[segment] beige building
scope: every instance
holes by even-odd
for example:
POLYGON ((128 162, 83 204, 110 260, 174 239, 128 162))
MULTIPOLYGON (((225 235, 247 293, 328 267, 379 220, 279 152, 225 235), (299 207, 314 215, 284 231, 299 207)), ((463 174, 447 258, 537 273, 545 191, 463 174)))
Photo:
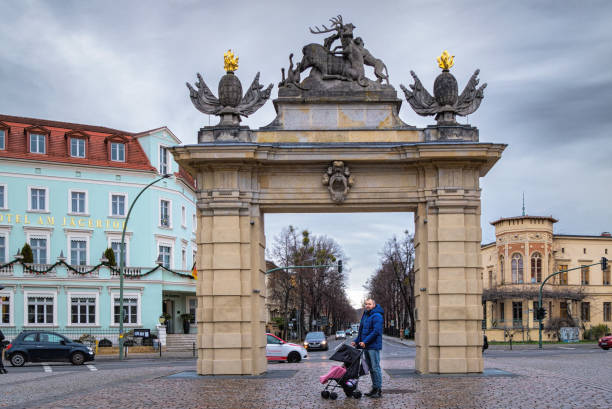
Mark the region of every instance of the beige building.
MULTIPOLYGON (((574 235, 558 235, 553 233, 553 224, 558 221, 552 217, 520 216, 499 219, 491 223, 495 228, 496 241, 481 246, 483 291, 483 325, 489 340, 505 340, 511 335, 515 341, 538 340, 538 322, 535 316, 540 285, 547 276, 558 271, 598 263, 602 257, 608 258, 612 247, 612 237, 607 231, 598 236, 574 235)), ((548 311, 544 324, 543 340, 554 340, 558 336, 554 327, 578 325, 581 334, 594 325, 604 324, 611 328, 612 289, 610 266, 603 272, 599 264, 570 271, 554 277, 543 286, 543 307, 548 311)))

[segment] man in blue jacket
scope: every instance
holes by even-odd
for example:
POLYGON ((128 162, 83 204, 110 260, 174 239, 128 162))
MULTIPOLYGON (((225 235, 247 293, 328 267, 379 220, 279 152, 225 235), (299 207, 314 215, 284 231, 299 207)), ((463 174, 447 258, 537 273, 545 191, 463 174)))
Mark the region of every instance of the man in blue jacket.
POLYGON ((357 345, 366 350, 364 351, 370 369, 370 373, 372 381, 372 390, 364 395, 374 398, 380 398, 382 395, 382 373, 380 365, 380 351, 382 347, 383 313, 384 314, 383 308, 375 303, 374 299, 367 299, 365 305, 365 310, 361 319, 357 338, 352 343, 353 347, 357 345))

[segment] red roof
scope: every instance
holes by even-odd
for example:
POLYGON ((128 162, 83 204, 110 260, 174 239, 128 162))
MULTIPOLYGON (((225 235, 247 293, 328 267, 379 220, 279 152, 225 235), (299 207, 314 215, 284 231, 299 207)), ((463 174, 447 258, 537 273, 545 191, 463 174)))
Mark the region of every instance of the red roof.
POLYGON ((155 171, 140 144, 132 133, 104 127, 61 122, 39 119, 0 115, 0 128, 4 124, 10 128, 5 143, 5 149, 0 151, 0 157, 20 159, 105 167, 127 169, 155 171), (28 145, 28 132, 47 134, 46 154, 30 153, 28 145), (110 161, 110 144, 112 140, 125 143, 127 156, 125 162, 110 161), (69 149, 71 137, 86 139, 86 158, 71 157, 69 149))

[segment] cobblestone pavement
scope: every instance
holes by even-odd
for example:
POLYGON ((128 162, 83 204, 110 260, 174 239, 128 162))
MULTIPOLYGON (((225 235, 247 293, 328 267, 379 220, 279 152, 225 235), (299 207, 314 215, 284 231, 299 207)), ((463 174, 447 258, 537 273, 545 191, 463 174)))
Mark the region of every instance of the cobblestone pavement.
MULTIPOLYGON (((512 377, 453 377, 419 376, 393 377, 383 372, 383 398, 378 400, 345 398, 341 392, 337 401, 321 399, 318 377, 328 371, 333 362, 316 360, 294 364, 269 364, 269 372, 294 369, 295 375, 284 378, 222 378, 216 377, 180 378, 166 378, 171 374, 182 372, 191 368, 183 366, 147 366, 125 369, 111 369, 92 372, 79 367, 72 371, 49 375, 44 373, 19 373, 0 377, 0 407, 80 408, 85 407, 114 407, 131 408, 154 407, 181 408, 453 408, 606 408, 612 407, 612 379, 609 375, 612 364, 612 353, 593 349, 580 353, 523 357, 485 357, 485 367, 501 369, 517 375, 512 377)), ((413 369, 414 360, 393 356, 382 361, 383 370, 413 369)), ((363 392, 370 389, 370 381, 367 375, 361 379, 360 388, 363 392)))

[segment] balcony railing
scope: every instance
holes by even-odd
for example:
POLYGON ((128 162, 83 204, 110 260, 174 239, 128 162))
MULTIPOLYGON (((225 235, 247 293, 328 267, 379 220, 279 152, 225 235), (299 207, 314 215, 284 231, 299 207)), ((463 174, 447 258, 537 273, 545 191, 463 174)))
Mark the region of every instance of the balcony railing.
POLYGON ((35 263, 29 264, 29 262, 23 270, 24 276, 36 276, 43 275, 47 276, 56 277, 57 273, 55 268, 47 272, 47 270, 52 267, 52 264, 33 264, 35 263))
POLYGON ((68 276, 71 277, 82 277, 86 278, 91 277, 99 277, 99 269, 94 269, 96 270, 91 271, 94 267, 95 266, 79 265, 74 266, 70 266, 79 272, 76 272, 69 269, 68 270, 68 276))

